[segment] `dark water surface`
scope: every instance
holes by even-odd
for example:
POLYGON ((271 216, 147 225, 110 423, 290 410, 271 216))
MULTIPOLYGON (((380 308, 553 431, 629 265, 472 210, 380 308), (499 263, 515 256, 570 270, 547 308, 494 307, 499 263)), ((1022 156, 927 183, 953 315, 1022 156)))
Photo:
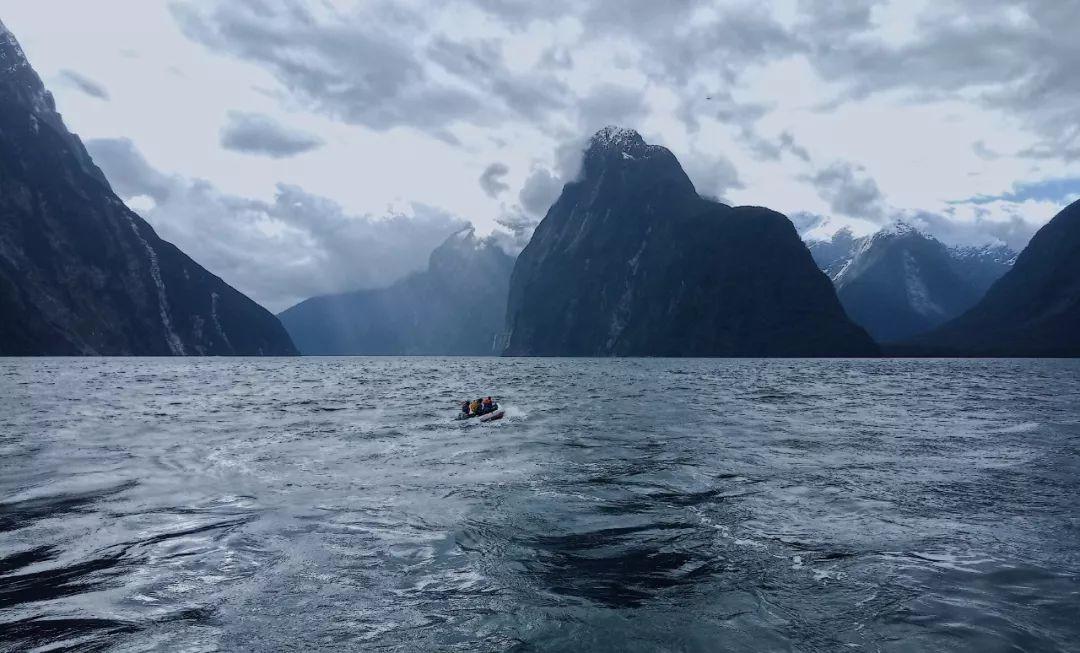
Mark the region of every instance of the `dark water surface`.
POLYGON ((1065 651, 1080 647, 1080 361, 877 361, 390 359, 0 359, 0 650, 404 650, 1065 651), (491 392, 511 407, 508 419, 488 426, 450 422, 457 398, 491 392))

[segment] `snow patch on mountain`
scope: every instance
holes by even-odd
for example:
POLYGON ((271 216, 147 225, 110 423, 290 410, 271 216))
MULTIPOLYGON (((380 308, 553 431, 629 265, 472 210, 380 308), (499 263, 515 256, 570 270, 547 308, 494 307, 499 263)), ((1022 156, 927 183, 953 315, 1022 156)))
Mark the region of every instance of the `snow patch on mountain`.
POLYGON ((931 299, 931 294, 920 271, 918 263, 912 253, 905 251, 903 259, 905 286, 909 304, 915 312, 928 317, 935 317, 944 315, 945 311, 931 299))

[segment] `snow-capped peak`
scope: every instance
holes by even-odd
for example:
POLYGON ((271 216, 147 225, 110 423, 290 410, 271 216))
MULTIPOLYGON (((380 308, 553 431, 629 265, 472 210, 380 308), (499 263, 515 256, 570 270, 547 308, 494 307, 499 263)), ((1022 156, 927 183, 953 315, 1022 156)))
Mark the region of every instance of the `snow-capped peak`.
POLYGON ((601 129, 592 136, 589 143, 589 150, 617 153, 621 153, 624 159, 632 160, 653 151, 664 149, 660 146, 647 144, 639 133, 632 129, 610 125, 601 129))
POLYGON ((892 223, 882 228, 879 233, 884 235, 901 236, 914 234, 925 235, 922 231, 915 226, 903 220, 897 220, 892 223))

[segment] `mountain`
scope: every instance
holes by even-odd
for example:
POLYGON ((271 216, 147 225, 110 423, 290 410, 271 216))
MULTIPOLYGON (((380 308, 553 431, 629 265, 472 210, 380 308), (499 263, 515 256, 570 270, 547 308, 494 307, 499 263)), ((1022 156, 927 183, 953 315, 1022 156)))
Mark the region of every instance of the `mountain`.
POLYGON ((877 348, 865 332, 846 317, 827 278, 818 269, 787 217, 761 207, 732 207, 700 197, 674 155, 666 148, 648 144, 633 130, 606 127, 593 136, 585 153, 580 180, 567 184, 516 261, 511 280, 506 323, 505 355, 602 356, 859 356, 876 354, 877 348))
POLYGON ((1015 255, 1005 246, 977 248, 951 248, 934 238, 903 222, 899 222, 866 237, 854 239, 849 231, 838 232, 831 241, 816 241, 808 245, 818 264, 833 280, 838 296, 848 315, 880 342, 899 341, 929 330, 960 314, 975 304, 993 282, 1008 270, 1015 255))
POLYGON ((832 280, 851 259, 863 239, 855 237, 849 228, 843 227, 835 233, 830 240, 808 240, 806 244, 818 267, 832 280))
POLYGON ((153 229, 120 201, 77 137, 67 130, 52 98, 30 66, 13 35, 0 22, 0 315, 0 355, 76 355, 293 354, 297 353, 284 329, 273 315, 194 262, 174 246, 158 238, 153 229))
POLYGON ((430 255, 428 268, 386 288, 311 298, 281 313, 279 317, 303 353, 310 355, 489 355, 498 352, 495 345, 505 312, 509 280, 514 261, 492 238, 478 239, 471 227, 452 235, 430 255))
POLYGON ((1019 255, 1011 269, 993 284, 979 303, 962 315, 931 333, 913 340, 905 349, 918 353, 983 356, 1080 356, 1080 200, 1068 206, 1037 232, 1028 245, 1019 255))

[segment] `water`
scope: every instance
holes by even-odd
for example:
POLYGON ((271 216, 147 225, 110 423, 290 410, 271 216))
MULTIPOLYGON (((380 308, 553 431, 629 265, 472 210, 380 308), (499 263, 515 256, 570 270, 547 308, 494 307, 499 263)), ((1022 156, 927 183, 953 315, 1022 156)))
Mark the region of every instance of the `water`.
POLYGON ((0 359, 0 650, 439 650, 1028 651, 1077 650, 1080 620, 1080 361, 892 361, 369 359, 0 359), (452 423, 457 399, 491 392, 510 406, 508 418, 491 425, 452 423))

